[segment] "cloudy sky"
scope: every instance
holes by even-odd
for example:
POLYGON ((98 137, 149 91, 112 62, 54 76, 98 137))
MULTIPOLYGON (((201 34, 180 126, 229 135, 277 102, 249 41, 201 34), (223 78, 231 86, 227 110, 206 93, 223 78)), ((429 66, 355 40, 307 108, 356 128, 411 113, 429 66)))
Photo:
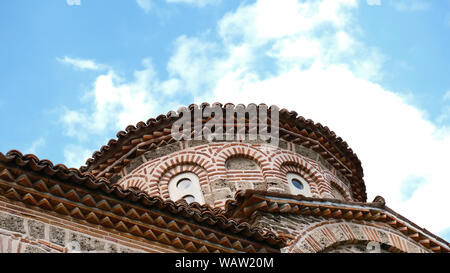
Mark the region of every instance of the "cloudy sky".
POLYGON ((362 161, 369 202, 378 194, 386 198, 387 205, 411 220, 450 241, 450 177, 447 173, 450 167, 450 0, 282 0, 239 1, 235 0, 140 0, 133 1, 65 0, 40 1, 11 0, 0 2, 0 123, 2 130, 0 138, 0 152, 15 149, 73 167, 80 167, 90 155, 127 126, 192 103, 210 102, 257 103, 275 104, 328 126, 346 141, 362 161))

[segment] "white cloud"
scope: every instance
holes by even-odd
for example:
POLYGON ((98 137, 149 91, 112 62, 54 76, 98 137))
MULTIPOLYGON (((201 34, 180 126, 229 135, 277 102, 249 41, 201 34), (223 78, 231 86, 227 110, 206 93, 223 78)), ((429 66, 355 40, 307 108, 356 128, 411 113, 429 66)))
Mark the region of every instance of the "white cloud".
MULTIPOLYGON (((115 71, 110 70, 105 74, 99 75, 93 84, 92 88, 85 96, 85 100, 91 102, 90 107, 74 110, 64 108, 60 121, 65 125, 65 135, 76 137, 80 141, 85 141, 94 135, 99 136, 111 130, 122 130, 127 126, 146 119, 159 113, 155 110, 161 110, 161 103, 164 95, 169 96, 175 92, 178 87, 176 80, 172 80, 160 82, 156 79, 156 75, 150 60, 146 58, 143 62, 144 70, 135 71, 133 80, 127 81, 119 76, 115 71)), ((176 99, 173 99, 174 104, 169 103, 163 105, 176 105, 176 99)))
POLYGON ((450 101, 450 90, 448 91, 447 91, 443 97, 443 100, 446 101, 450 101))
POLYGON ((381 0, 366 0, 366 3, 371 6, 381 6, 381 0))
POLYGON ((36 154, 37 150, 46 144, 45 138, 41 137, 32 142, 32 143, 29 147, 24 150, 24 153, 27 154, 36 154))
POLYGON ((145 11, 143 12, 149 13, 151 10, 153 6, 153 2, 152 4, 151 0, 138 0, 136 1, 140 8, 141 8, 145 11))
POLYGON ((75 6, 73 5, 80 6, 81 4, 81 0, 66 0, 66 3, 70 6, 75 6))
POLYGON ((447 172, 450 149, 450 128, 436 125, 426 119, 421 110, 409 105, 404 97, 384 88, 378 81, 382 77, 384 57, 378 50, 363 43, 358 36, 359 31, 355 13, 358 4, 357 0, 280 1, 260 0, 253 3, 244 2, 236 11, 226 14, 217 25, 218 40, 203 36, 197 37, 180 36, 175 42, 175 50, 167 65, 169 76, 167 80, 161 81, 147 60, 144 70, 136 71, 133 80, 127 82, 112 71, 98 77, 90 93, 94 109, 66 110, 63 117, 68 134, 103 132, 107 128, 113 127, 122 129, 127 125, 176 108, 179 103, 173 99, 178 94, 193 97, 195 101, 274 104, 297 112, 301 115, 328 126, 346 141, 362 161, 369 202, 377 195, 384 196, 389 206, 416 223, 436 233, 450 228, 450 218, 443 218, 439 209, 448 207, 448 196, 450 185, 447 172), (403 183, 410 183, 412 177, 419 181, 410 187, 403 183))
POLYGON ((389 3, 397 10, 403 12, 408 12, 423 11, 429 9, 431 6, 431 2, 427 0, 391 0, 389 3))
POLYGON ((212 41, 203 38, 183 36, 177 46, 170 71, 182 71, 194 68, 187 77, 180 72, 172 74, 192 88, 208 86, 212 92, 194 92, 196 102, 207 101, 211 102, 258 103, 274 104, 296 111, 302 115, 328 126, 346 140, 362 161, 370 201, 377 195, 384 195, 389 206, 418 224, 437 233, 450 226, 450 219, 443 219, 436 207, 448 207, 447 198, 450 187, 446 171, 447 155, 450 151, 450 130, 432 123, 425 119, 422 111, 408 104, 406 99, 376 83, 382 70, 385 57, 375 49, 362 43, 352 30, 357 23, 352 13, 358 5, 356 1, 268 1, 261 0, 253 4, 243 5, 234 12, 225 15, 217 25, 221 41, 212 41), (410 183, 412 177, 419 177, 421 182, 414 185, 414 191, 408 191, 410 195, 405 199, 405 183, 410 183))
POLYGON ((102 70, 107 68, 107 67, 101 64, 99 64, 92 60, 81 59, 77 58, 71 58, 67 56, 63 57, 65 58, 56 58, 59 62, 70 65, 77 69, 82 70, 102 70))
POLYGON ((220 2, 222 0, 166 0, 167 3, 179 3, 190 4, 195 5, 201 7, 212 4, 216 4, 220 2))
POLYGON ((91 156, 93 152, 88 149, 86 149, 82 146, 76 145, 69 145, 65 148, 64 153, 65 160, 64 163, 67 167, 72 168, 78 168, 85 164, 86 160, 91 156))
POLYGON ((442 124, 445 124, 445 122, 449 122, 450 120, 450 90, 446 92, 442 98, 443 103, 443 107, 440 114, 437 119, 437 123, 438 122, 442 124))

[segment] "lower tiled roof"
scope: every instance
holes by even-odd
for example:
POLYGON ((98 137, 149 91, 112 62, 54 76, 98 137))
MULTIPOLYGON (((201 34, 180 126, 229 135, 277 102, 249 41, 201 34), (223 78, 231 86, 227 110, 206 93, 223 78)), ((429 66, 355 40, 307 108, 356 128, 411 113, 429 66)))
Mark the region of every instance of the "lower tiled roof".
POLYGON ((260 211, 272 213, 287 213, 291 214, 320 216, 326 218, 353 220, 380 221, 385 223, 434 252, 442 252, 446 253, 450 252, 450 244, 441 238, 422 228, 407 219, 386 206, 384 198, 377 196, 373 203, 347 201, 337 200, 338 199, 311 198, 300 195, 294 195, 282 193, 253 190, 242 190, 236 193, 234 200, 227 201, 226 206, 226 216, 245 220, 249 218, 256 211, 260 211))
POLYGON ((76 169, 70 168, 60 164, 56 166, 48 160, 39 160, 35 155, 23 155, 19 151, 13 150, 6 154, 0 153, 0 196, 30 205, 65 216, 73 217, 94 224, 117 230, 193 251, 208 252, 220 251, 231 252, 279 252, 280 247, 284 246, 284 240, 272 233, 251 226, 247 223, 237 221, 225 215, 223 210, 195 203, 191 204, 184 202, 174 202, 131 190, 124 190, 116 185, 112 185, 102 178, 97 179, 90 174, 85 174, 76 169), (185 243, 194 237, 194 241, 185 243))

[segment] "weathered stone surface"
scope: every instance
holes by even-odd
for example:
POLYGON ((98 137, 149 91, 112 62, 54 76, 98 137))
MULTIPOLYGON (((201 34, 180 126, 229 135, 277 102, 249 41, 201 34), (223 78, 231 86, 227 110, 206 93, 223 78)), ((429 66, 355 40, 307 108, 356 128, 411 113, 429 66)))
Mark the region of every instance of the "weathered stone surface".
POLYGON ((275 233, 282 233, 289 234, 294 236, 298 234, 303 228, 317 222, 320 222, 326 220, 322 217, 309 216, 286 214, 278 213, 274 213, 258 212, 256 216, 255 215, 252 222, 252 226, 256 226, 262 228, 267 229, 275 233))
POLYGON ((251 182, 231 182, 233 183, 229 183, 232 185, 233 191, 234 192, 241 190, 252 189, 254 189, 253 183, 251 182))
POLYGON ((226 168, 229 170, 257 170, 260 168, 259 167, 255 161, 245 158, 241 157, 235 157, 237 158, 232 158, 226 161, 226 168))
MULTIPOLYGON (((204 140, 205 139, 201 140, 193 140, 187 141, 188 148, 189 147, 194 147, 204 145, 210 143, 208 140, 204 140)), ((219 140, 222 141, 224 140, 219 140)), ((225 141, 225 138, 224 139, 225 141)))
POLYGON ((44 239, 45 235, 45 227, 44 223, 33 220, 29 220, 28 223, 29 235, 34 238, 39 239, 44 239))
POLYGON ((97 239, 80 234, 76 233, 71 233, 69 236, 69 242, 70 242, 74 241, 79 243, 81 248, 81 251, 100 251, 104 250, 105 246, 105 243, 97 239))
POLYGON ((347 239, 347 237, 343 231, 337 226, 339 225, 332 225, 329 227, 334 236, 337 241, 346 241, 347 239))
POLYGON ((211 194, 206 194, 204 195, 205 203, 210 205, 213 206, 214 204, 214 196, 211 194))
POLYGON ((295 152, 309 158, 313 160, 316 160, 317 158, 317 153, 309 149, 297 144, 294 145, 295 152))
POLYGON ((307 253, 315 253, 316 251, 310 246, 305 242, 303 242, 299 244, 299 248, 302 252, 307 253))
POLYGON ((337 245, 324 250, 323 253, 365 253, 366 251, 366 245, 362 244, 348 244, 344 245, 337 245))
POLYGON ((226 188, 222 188, 224 189, 218 190, 213 191, 213 195, 215 200, 231 199, 233 196, 231 190, 226 188))
POLYGON ((228 188, 230 187, 229 183, 224 179, 217 179, 215 180, 210 182, 211 186, 211 188, 213 191, 217 189, 228 188))
POLYGON ((263 191, 267 190, 267 184, 264 182, 254 182, 252 183, 255 190, 259 190, 263 191))
POLYGON ((407 245, 408 253, 421 253, 424 251, 420 251, 422 250, 417 246, 411 243, 412 242, 407 242, 407 245))
POLYGON ((113 244, 110 244, 106 246, 106 252, 109 253, 118 253, 118 248, 117 246, 113 244))
POLYGON ((322 156, 318 156, 318 160, 322 166, 331 171, 332 173, 334 169, 334 168, 330 163, 322 158, 322 156))
POLYGON ((281 192, 290 192, 288 186, 282 180, 274 178, 268 178, 267 180, 266 178, 267 189, 268 191, 281 192))
POLYGON ((66 244, 65 240, 66 232, 64 229, 52 226, 50 228, 50 242, 57 244, 61 246, 65 246, 66 244))
POLYGON ((390 243, 390 241, 387 233, 381 230, 377 230, 377 233, 380 238, 381 242, 381 243, 388 244, 390 243))
POLYGON ((141 156, 139 156, 135 158, 126 166, 126 169, 128 173, 140 166, 144 161, 143 160, 141 156))
POLYGON ((203 195, 210 194, 211 192, 210 186, 206 184, 207 185, 203 185, 201 186, 201 190, 203 194, 203 195))
POLYGON ((333 243, 321 230, 315 230, 312 234, 312 236, 315 240, 317 242, 323 247, 321 248, 325 248, 329 246, 333 243))
POLYGON ((48 252, 38 247, 30 245, 26 245, 24 252, 27 253, 46 253, 48 252))
POLYGON ((110 178, 110 183, 113 184, 117 183, 122 177, 120 174, 116 174, 110 178))
POLYGON ((125 247, 120 247, 120 251, 118 252, 123 253, 136 253, 139 251, 135 251, 129 248, 125 247))
POLYGON ((360 225, 352 224, 350 223, 349 225, 351 229, 353 234, 355 235, 356 239, 361 240, 365 240, 366 238, 366 237, 363 232, 360 225))
POLYGON ((153 149, 143 154, 148 161, 168 155, 181 149, 179 143, 174 143, 167 145, 153 149))
POLYGON ((0 228, 2 228, 7 230, 21 233, 25 233, 25 229, 24 222, 23 218, 13 215, 5 213, 0 213, 0 228))

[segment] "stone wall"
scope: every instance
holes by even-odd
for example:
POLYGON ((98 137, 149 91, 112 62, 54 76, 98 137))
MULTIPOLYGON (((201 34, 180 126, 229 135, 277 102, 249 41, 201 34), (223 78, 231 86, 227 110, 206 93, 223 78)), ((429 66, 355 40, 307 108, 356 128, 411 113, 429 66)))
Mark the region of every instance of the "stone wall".
POLYGON ((384 244, 383 246, 380 245, 378 249, 373 250, 369 244, 359 243, 361 244, 347 244, 334 246, 324 250, 323 253, 391 253, 390 251, 384 248, 384 244))
POLYGON ((171 247, 135 237, 129 234, 121 234, 115 231, 110 230, 85 224, 79 221, 65 219, 42 212, 26 208, 6 202, 0 200, 0 253, 53 253, 76 252, 124 253, 129 252, 180 252, 180 249, 175 249, 171 247))

